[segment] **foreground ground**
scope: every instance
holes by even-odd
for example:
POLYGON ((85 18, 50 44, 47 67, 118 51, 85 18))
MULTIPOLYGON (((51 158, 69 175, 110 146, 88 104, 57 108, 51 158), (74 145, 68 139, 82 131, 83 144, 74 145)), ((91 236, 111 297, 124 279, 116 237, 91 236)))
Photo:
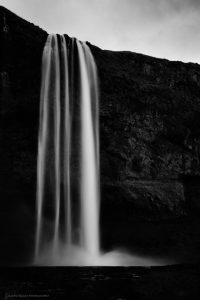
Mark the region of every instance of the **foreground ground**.
POLYGON ((83 299, 92 300, 113 300, 146 299, 199 299, 200 291, 200 265, 177 265, 173 266, 147 268, 137 267, 80 267, 64 267, 54 268, 50 267, 44 268, 39 267, 11 268, 0 268, 0 299, 51 299, 64 299, 71 300, 75 299, 79 300, 83 299))

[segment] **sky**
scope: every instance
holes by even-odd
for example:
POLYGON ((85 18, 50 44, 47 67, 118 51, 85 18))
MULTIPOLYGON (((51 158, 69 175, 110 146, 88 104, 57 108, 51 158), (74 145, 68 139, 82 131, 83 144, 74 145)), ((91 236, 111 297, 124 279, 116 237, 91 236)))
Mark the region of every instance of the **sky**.
POLYGON ((86 40, 104 49, 108 49, 117 51, 126 50, 145 54, 157 57, 166 58, 172 60, 179 60, 187 62, 195 62, 200 63, 200 0, 0 0, 0 5, 4 6, 29 21, 34 23, 44 29, 49 33, 65 33, 70 36, 74 36, 82 40, 86 40))

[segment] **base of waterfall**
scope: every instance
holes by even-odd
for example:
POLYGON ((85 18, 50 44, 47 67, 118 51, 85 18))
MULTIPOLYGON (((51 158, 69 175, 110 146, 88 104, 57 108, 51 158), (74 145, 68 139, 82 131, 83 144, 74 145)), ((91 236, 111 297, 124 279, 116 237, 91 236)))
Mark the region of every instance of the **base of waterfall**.
POLYGON ((131 254, 125 251, 120 249, 107 252, 103 253, 103 252, 97 254, 91 253, 82 248, 77 246, 72 245, 70 246, 63 246, 56 249, 45 247, 38 258, 34 262, 34 266, 75 266, 79 267, 84 266, 141 266, 145 267, 156 266, 161 266, 175 263, 166 259, 149 257, 145 256, 141 256, 136 254, 131 254))

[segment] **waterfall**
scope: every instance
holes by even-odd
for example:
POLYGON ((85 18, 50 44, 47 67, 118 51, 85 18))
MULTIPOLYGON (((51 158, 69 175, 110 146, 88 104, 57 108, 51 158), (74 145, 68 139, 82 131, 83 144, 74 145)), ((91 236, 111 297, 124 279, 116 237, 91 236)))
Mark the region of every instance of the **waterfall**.
POLYGON ((65 235, 66 243, 71 246, 72 240, 72 226, 71 221, 72 223, 71 212, 71 205, 70 182, 70 152, 71 132, 70 109, 69 89, 68 66, 68 57, 66 43, 64 36, 61 36, 61 63, 63 64, 64 68, 63 76, 64 78, 64 133, 64 158, 63 162, 64 174, 64 188, 65 210, 65 231, 66 237, 65 235))
POLYGON ((69 249, 76 247, 82 250, 93 258, 98 257, 100 252, 99 239, 99 156, 98 99, 98 85, 97 72, 95 62, 89 47, 84 43, 77 40, 73 40, 73 47, 68 45, 65 36, 49 35, 44 48, 42 62, 42 76, 40 106, 40 112, 38 146, 37 175, 37 194, 36 205, 37 213, 35 255, 35 263, 40 262, 47 245, 50 256, 49 261, 56 264, 56 257, 60 255, 69 255, 69 249), (78 201, 80 214, 76 214, 79 218, 78 223, 78 238, 74 238, 77 228, 73 221, 73 208, 73 197, 71 191, 71 174, 73 166, 71 162, 73 132, 71 124, 72 112, 71 106, 80 107, 74 114, 80 114, 80 130, 79 134, 80 138, 79 163, 79 182, 78 186, 80 198, 78 201), (77 86, 69 83, 69 74, 74 72, 75 66, 78 66, 78 73, 76 77, 78 80, 77 86), (79 106, 74 105, 75 100, 74 93, 78 85, 78 98, 79 106), (75 47, 77 56, 69 52, 74 50, 75 47), (70 63, 69 57, 73 58, 70 63))
POLYGON ((35 265, 77 265, 125 266, 136 265, 141 266, 166 264, 166 260, 156 260, 135 255, 134 256, 122 251, 116 250, 106 253, 100 251, 99 213, 100 197, 99 152, 99 100, 97 71, 94 59, 88 45, 75 39, 70 39, 63 36, 49 35, 46 42, 43 53, 39 124, 37 174, 36 212, 36 229, 34 261, 35 265))
POLYGON ((86 44, 77 41, 78 53, 80 64, 80 73, 81 85, 80 89, 81 111, 81 210, 83 242, 87 250, 93 255, 98 255, 99 247, 99 230, 98 226, 99 210, 98 208, 99 204, 99 182, 98 159, 98 151, 96 143, 96 137, 98 129, 92 115, 92 101, 94 101, 97 109, 98 98, 96 93, 92 93, 92 89, 97 90, 97 86, 95 64, 89 48, 86 44), (94 80, 91 82, 91 77, 94 80))

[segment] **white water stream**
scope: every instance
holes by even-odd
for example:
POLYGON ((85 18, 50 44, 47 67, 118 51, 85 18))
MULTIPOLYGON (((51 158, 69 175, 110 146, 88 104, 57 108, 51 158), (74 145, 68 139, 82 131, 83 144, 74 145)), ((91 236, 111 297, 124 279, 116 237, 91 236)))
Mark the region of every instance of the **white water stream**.
POLYGON ((100 250, 100 237, 99 218, 100 196, 99 153, 99 108, 98 77, 94 58, 87 44, 72 38, 71 49, 67 44, 65 36, 49 35, 44 48, 42 63, 42 73, 38 149, 37 172, 37 210, 36 231, 34 264, 39 265, 142 265, 163 265, 164 261, 130 255, 122 251, 114 251, 104 254, 100 250), (80 132, 79 171, 80 177, 76 188, 79 192, 79 214, 74 213, 73 199, 71 189, 71 171, 72 137, 71 106, 75 99, 75 84, 70 85, 70 74, 75 74, 75 65, 78 70, 77 80, 79 109, 75 114, 80 114, 80 132), (70 51, 74 52, 76 47, 76 55, 70 55, 70 51), (78 220, 74 223, 74 214, 78 220), (71 57, 71 71, 70 66, 69 57, 71 57), (77 236, 77 223, 79 233, 77 236))

